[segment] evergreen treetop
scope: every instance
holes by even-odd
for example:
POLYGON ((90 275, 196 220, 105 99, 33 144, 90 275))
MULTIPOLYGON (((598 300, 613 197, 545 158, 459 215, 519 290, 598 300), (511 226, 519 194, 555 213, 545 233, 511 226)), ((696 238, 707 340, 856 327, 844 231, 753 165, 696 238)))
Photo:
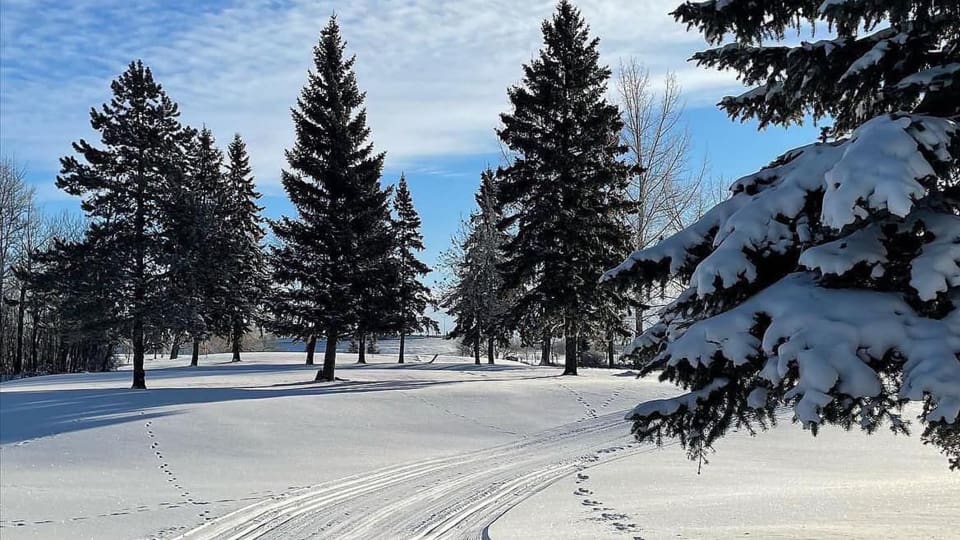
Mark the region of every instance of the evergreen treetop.
MULTIPOLYGON (((359 90, 353 70, 355 57, 344 58, 345 45, 335 15, 322 31, 318 45, 314 49, 314 66, 292 112, 296 133, 295 143, 286 153, 289 168, 282 172, 282 183, 297 212, 296 219, 284 218, 272 224, 281 245, 274 253, 274 272, 283 289, 282 294, 294 295, 297 313, 285 318, 288 331, 295 332, 291 325, 301 326, 294 334, 308 338, 322 331, 328 341, 323 371, 317 374, 319 379, 334 380, 335 346, 340 336, 352 333, 357 322, 358 294, 367 273, 357 270, 373 258, 363 256, 363 251, 380 242, 388 223, 387 195, 379 182, 384 156, 374 152, 363 106, 364 94, 359 90)), ((282 301, 272 305, 284 310, 282 301)))
POLYGON ((424 251, 423 238, 420 231, 421 220, 414 206, 405 176, 401 175, 395 194, 394 201, 395 216, 392 227, 394 238, 399 278, 396 303, 397 307, 397 330, 403 334, 436 327, 436 323, 423 315, 431 302, 429 289, 419 280, 432 270, 418 258, 418 252, 424 251))
POLYGON ((61 172, 55 183, 69 194, 83 197, 81 207, 90 220, 88 239, 100 252, 108 253, 116 268, 107 276, 112 280, 107 289, 118 296, 119 315, 127 322, 133 346, 133 387, 145 389, 145 373, 143 367, 146 333, 158 333, 162 311, 167 244, 164 213, 173 182, 182 174, 182 137, 178 107, 155 81, 149 68, 135 60, 111 85, 112 97, 109 103, 90 111, 91 126, 100 133, 102 147, 98 148, 82 139, 72 146, 85 162, 74 156, 61 157, 61 172))
POLYGON ((504 229, 515 228, 516 233, 505 248, 507 259, 503 264, 505 284, 518 295, 510 316, 515 327, 533 312, 539 315, 542 331, 548 336, 561 320, 567 341, 567 373, 576 374, 577 348, 581 333, 590 333, 599 322, 594 304, 598 300, 597 280, 607 264, 628 252, 628 233, 621 215, 627 206, 622 196, 627 184, 627 167, 618 159, 625 151, 618 140, 622 125, 617 107, 604 99, 611 70, 599 64, 598 39, 589 37, 589 29, 578 10, 565 0, 559 2, 555 14, 542 24, 543 46, 538 57, 523 67, 523 81, 507 91, 513 110, 500 116, 503 124, 497 135, 514 154, 511 164, 498 172, 498 199, 505 212, 504 229))

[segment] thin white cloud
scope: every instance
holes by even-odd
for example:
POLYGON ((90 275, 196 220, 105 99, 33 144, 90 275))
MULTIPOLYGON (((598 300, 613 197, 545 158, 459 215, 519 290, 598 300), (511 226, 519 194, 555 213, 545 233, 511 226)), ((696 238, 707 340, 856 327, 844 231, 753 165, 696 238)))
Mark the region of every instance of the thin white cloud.
MULTIPOLYGON (((359 83, 368 93, 368 112, 376 148, 387 152, 390 165, 436 156, 498 151, 493 129, 507 106, 506 88, 521 78, 521 64, 533 58, 540 46, 540 22, 554 11, 554 1, 468 0, 437 2, 430 0, 363 0, 320 2, 315 0, 235 1, 227 7, 183 14, 176 2, 107 0, 39 1, 4 0, 0 108, 4 153, 11 152, 45 170, 56 170, 58 156, 70 151, 69 141, 89 136, 88 111, 109 98, 109 82, 133 58, 143 58, 181 107, 186 123, 206 123, 224 144, 235 130, 248 139, 255 173, 263 190, 275 193, 284 150, 294 138, 289 113, 312 61, 312 49, 330 13, 337 12, 350 52, 356 54, 359 83)), ((615 67, 620 57, 635 56, 657 74, 676 70, 692 104, 714 103, 722 91, 737 87, 731 76, 697 69, 685 60, 704 44, 697 34, 687 33, 667 15, 678 0, 592 0, 581 7, 595 35, 600 36, 604 61, 615 67)))

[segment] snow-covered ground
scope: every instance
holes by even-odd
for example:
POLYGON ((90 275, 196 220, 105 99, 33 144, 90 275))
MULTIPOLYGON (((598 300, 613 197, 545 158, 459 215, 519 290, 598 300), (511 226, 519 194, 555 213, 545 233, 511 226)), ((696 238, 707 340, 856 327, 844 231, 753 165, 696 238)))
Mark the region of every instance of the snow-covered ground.
POLYGON ((341 354, 340 383, 312 383, 315 367, 303 366, 301 353, 248 353, 241 364, 230 364, 226 354, 203 357, 199 368, 183 367, 183 360, 148 362, 148 391, 129 391, 129 372, 41 377, 0 384, 0 536, 4 538, 309 538, 556 538, 875 537, 956 538, 960 503, 960 475, 948 473, 944 459, 914 438, 825 431, 815 439, 788 423, 751 441, 746 435, 731 435, 700 476, 678 447, 656 450, 630 442, 622 413, 640 400, 665 396, 673 389, 617 371, 587 370, 579 378, 558 378, 559 370, 506 362, 475 367, 468 359, 442 355, 435 363, 393 364, 393 356, 374 355, 370 366, 355 366, 353 355, 341 354))

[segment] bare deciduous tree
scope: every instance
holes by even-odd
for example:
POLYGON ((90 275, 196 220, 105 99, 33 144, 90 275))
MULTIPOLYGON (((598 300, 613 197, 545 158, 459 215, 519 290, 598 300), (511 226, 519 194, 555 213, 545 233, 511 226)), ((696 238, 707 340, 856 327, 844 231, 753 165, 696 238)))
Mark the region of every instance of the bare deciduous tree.
MULTIPOLYGON (((692 164, 691 137, 683 121, 685 105, 682 96, 682 89, 675 74, 669 72, 664 78, 662 88, 658 88, 651 79, 649 71, 635 59, 631 58, 620 62, 616 85, 624 127, 621 135, 623 144, 628 148, 627 158, 632 167, 631 179, 627 195, 635 205, 635 211, 629 216, 634 245, 638 249, 649 247, 665 237, 680 230, 707 207, 705 199, 715 197, 714 191, 705 189, 707 166, 706 158, 698 164, 692 164)), ((638 334, 643 331, 643 309, 635 315, 635 327, 638 334)), ((645 292, 637 291, 637 303, 650 306, 651 300, 645 292)))
POLYGON ((0 158, 0 364, 5 359, 7 320, 5 307, 8 303, 8 282, 12 274, 12 266, 22 250, 22 237, 29 223, 28 217, 33 208, 33 191, 25 184, 25 171, 17 165, 13 158, 0 158))

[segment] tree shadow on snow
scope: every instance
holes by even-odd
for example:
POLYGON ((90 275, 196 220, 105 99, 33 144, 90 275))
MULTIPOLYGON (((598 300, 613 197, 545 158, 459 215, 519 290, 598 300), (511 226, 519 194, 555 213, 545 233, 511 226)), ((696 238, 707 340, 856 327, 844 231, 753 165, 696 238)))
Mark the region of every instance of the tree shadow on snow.
MULTIPOLYGON (((308 381, 249 387, 192 387, 137 390, 114 388, 87 389, 29 390, 8 391, 0 393, 0 445, 14 444, 38 438, 169 415, 178 413, 170 410, 156 410, 166 407, 244 400, 255 400, 279 397, 311 396, 320 398, 342 394, 354 394, 402 390, 414 390, 436 386, 516 379, 487 378, 480 380, 415 380, 314 382, 308 381)), ((158 380, 157 373, 167 370, 150 370, 151 380, 158 380)), ((98 376, 95 380, 98 384, 104 381, 98 376)), ((252 366, 244 371, 250 372, 256 369, 252 366)), ((314 372, 315 366, 305 366, 314 372)), ((177 370, 194 368, 171 368, 177 370)))

